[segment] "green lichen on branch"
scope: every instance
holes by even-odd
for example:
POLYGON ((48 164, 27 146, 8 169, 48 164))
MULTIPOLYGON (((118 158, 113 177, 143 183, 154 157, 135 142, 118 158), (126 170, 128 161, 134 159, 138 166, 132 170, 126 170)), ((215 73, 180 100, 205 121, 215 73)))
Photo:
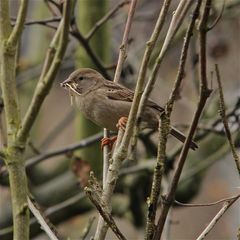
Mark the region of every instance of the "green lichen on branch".
MULTIPOLYGON (((4 103, 4 107, 7 130, 7 146, 4 150, 4 158, 9 174, 13 214, 13 239, 24 240, 29 240, 29 214, 27 202, 27 192, 28 194, 27 181, 24 163, 24 153, 27 137, 37 115, 42 102, 48 92, 50 87, 47 89, 41 89, 45 93, 40 92, 40 101, 34 103, 30 108, 35 111, 30 111, 26 121, 21 128, 21 123, 16 84, 16 63, 18 43, 22 33, 27 10, 28 2, 27 0, 21 0, 19 7, 18 14, 15 26, 14 26, 12 30, 9 13, 9 1, 0 1, 0 76, 2 95, 4 103)), ((63 24, 61 32, 61 37, 59 37, 59 47, 53 59, 53 62, 46 75, 45 84, 49 78, 53 80, 59 66, 67 45, 69 23, 70 21, 70 11, 73 1, 66 1, 64 5, 63 16, 63 24)))
POLYGON ((226 135, 229 142, 230 147, 232 152, 232 155, 236 164, 237 169, 240 176, 240 160, 236 150, 234 144, 232 137, 227 120, 226 113, 224 97, 222 84, 221 83, 221 79, 219 69, 217 63, 215 66, 215 70, 216 72, 218 85, 219 91, 219 113, 222 119, 226 135))
POLYGON ((159 125, 159 133, 158 148, 156 165, 154 169, 153 179, 150 197, 147 202, 148 208, 147 223, 146 228, 145 239, 152 239, 155 229, 155 222, 156 214, 161 187, 162 179, 164 172, 165 168, 166 152, 167 139, 168 135, 170 132, 170 119, 168 115, 164 112, 161 116, 161 121, 159 125))
POLYGON ((13 219, 14 231, 13 238, 21 240, 22 239, 27 240, 29 237, 29 215, 27 205, 27 183, 23 159, 23 150, 16 137, 17 136, 17 132, 20 126, 20 119, 18 99, 16 84, 16 65, 17 47, 19 39, 20 39, 26 14, 27 5, 28 1, 22 0, 20 4, 17 20, 17 23, 12 30, 10 21, 9 10, 9 1, 1 1, 0 6, 0 73, 1 87, 4 104, 5 117, 7 129, 7 146, 5 150, 5 158, 4 158, 9 174, 9 178, 13 212, 13 219))

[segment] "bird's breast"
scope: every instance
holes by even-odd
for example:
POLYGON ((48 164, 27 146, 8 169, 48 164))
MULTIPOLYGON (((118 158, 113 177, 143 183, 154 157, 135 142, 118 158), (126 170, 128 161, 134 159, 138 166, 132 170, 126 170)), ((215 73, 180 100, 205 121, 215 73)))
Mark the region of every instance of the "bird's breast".
POLYGON ((131 105, 131 104, 132 103, 128 102, 113 100, 108 98, 104 95, 99 95, 95 92, 96 93, 88 93, 90 94, 83 96, 85 97, 77 96, 75 97, 75 101, 78 108, 85 116, 87 118, 96 124, 102 127, 106 128, 110 130, 115 131, 117 130, 116 125, 118 121, 121 117, 127 117, 129 113, 131 105))

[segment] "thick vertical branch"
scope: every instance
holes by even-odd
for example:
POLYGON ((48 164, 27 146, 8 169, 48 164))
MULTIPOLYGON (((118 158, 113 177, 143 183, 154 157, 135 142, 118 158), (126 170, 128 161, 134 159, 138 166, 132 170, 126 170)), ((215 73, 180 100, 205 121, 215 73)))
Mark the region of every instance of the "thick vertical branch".
POLYGON ((62 27, 61 35, 58 40, 59 44, 59 47, 55 55, 51 66, 45 77, 38 85, 32 102, 27 113, 22 128, 20 119, 15 78, 16 64, 17 45, 22 32, 24 22, 27 8, 27 1, 22 0, 20 4, 18 16, 15 27, 11 30, 8 1, 1 1, 0 6, 0 27, 1 31, 0 46, 0 56, 1 60, 0 64, 1 80, 1 85, 5 107, 5 112, 8 136, 8 146, 6 150, 5 159, 9 174, 13 212, 14 232, 13 238, 27 240, 29 237, 29 217, 27 201, 27 183, 23 158, 24 150, 28 134, 33 124, 42 102, 44 98, 47 94, 51 85, 50 83, 53 79, 59 66, 66 47, 68 34, 68 29, 70 18, 71 1, 66 1, 64 5, 64 20, 62 27))
POLYGON ((206 44, 207 22, 211 5, 211 0, 207 0, 205 4, 203 14, 200 20, 199 29, 199 44, 200 50, 199 48, 200 61, 199 65, 200 83, 200 95, 198 105, 195 113, 194 114, 192 122, 185 142, 182 150, 179 157, 175 172, 174 173, 172 182, 169 191, 166 196, 162 203, 162 208, 160 216, 158 220, 157 228, 154 236, 154 240, 160 239, 162 234, 165 222, 170 208, 173 202, 175 194, 180 177, 185 161, 187 157, 190 145, 199 120, 207 99, 212 91, 208 89, 207 83, 206 66, 206 44))
POLYGON ((9 37, 11 33, 11 25, 9 15, 9 8, 8 1, 1 1, 0 6, 0 38, 1 44, 0 48, 1 58, 1 68, 0 72, 1 76, 1 83, 2 95, 5 107, 6 120, 8 135, 8 141, 13 141, 14 138, 20 123, 18 104, 18 100, 15 79, 15 64, 16 50, 17 46, 15 45, 8 44, 9 37))
POLYGON ((27 183, 23 159, 23 150, 16 137, 20 124, 20 118, 18 100, 16 85, 16 59, 18 42, 21 36, 27 8, 27 1, 21 0, 20 6, 16 25, 12 31, 11 27, 9 13, 9 5, 8 1, 1 1, 0 4, 0 72, 2 95, 5 107, 4 106, 7 129, 7 143, 8 145, 5 152, 5 162, 9 172, 9 178, 10 184, 13 215, 14 234, 13 238, 20 240, 20 239, 27 240, 29 237, 29 216, 27 204, 27 183))

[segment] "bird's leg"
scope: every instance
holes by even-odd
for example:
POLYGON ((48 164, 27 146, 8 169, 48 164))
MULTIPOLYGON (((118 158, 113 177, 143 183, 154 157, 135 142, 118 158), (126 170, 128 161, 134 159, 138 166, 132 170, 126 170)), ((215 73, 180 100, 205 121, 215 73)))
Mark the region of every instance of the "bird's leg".
POLYGON ((118 122, 116 126, 118 129, 120 128, 124 130, 125 130, 128 118, 126 117, 121 117, 118 122))
MULTIPOLYGON (((117 136, 112 136, 114 137, 106 137, 102 138, 101 143, 101 148, 103 151, 103 147, 106 145, 108 145, 111 150, 117 138, 117 136)), ((118 129, 121 128, 124 130, 125 130, 128 118, 126 117, 121 117, 116 125, 118 129)))
POLYGON ((113 136, 113 137, 108 138, 110 137, 105 137, 101 139, 101 150, 103 150, 104 146, 108 145, 110 149, 111 150, 117 138, 117 136, 113 136))

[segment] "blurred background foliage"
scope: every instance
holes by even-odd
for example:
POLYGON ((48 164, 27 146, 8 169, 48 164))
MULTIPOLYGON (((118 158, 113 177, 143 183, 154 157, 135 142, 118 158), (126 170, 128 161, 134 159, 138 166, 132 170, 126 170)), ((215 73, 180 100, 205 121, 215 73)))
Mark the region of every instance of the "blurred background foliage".
MULTIPOLYGON (((208 72, 213 92, 202 117, 201 124, 196 137, 199 141, 199 149, 189 154, 178 190, 176 199, 183 202, 211 202, 231 195, 237 191, 239 180, 227 141, 224 135, 218 113, 217 83, 211 74, 215 63, 219 63, 228 112, 235 108, 234 114, 229 117, 236 146, 240 146, 239 116, 240 112, 239 94, 240 84, 240 31, 240 1, 226 1, 222 18, 214 29, 208 34, 208 72)), ((97 214, 82 192, 90 168, 101 180, 102 156, 98 140, 94 144, 78 151, 50 158, 27 169, 30 189, 39 204, 46 210, 46 214, 58 228, 62 236, 78 239, 89 218, 97 214)), ((71 106, 69 95, 58 85, 77 67, 90 67, 102 71, 86 50, 87 45, 70 35, 67 52, 54 85, 44 103, 30 136, 26 156, 27 160, 54 149, 58 149, 102 131, 87 120, 71 106)), ((119 226, 124 229, 129 239, 141 239, 146 210, 146 202, 149 192, 156 153, 156 133, 144 133, 139 142, 135 164, 125 161, 113 201, 113 211, 118 220, 119 226), (125 173, 130 169, 134 170, 130 173, 125 173)), ((19 50, 17 78, 21 108, 24 113, 30 101, 40 73, 44 57, 54 30, 38 24, 26 25, 19 50)), ((152 30, 161 5, 158 1, 140 0, 138 6, 131 33, 131 39, 127 58, 122 75, 121 83, 133 89, 146 42, 152 30)), ((109 76, 113 75, 127 13, 128 5, 126 4, 88 40, 87 44, 102 65, 109 76)), ((172 122, 181 130, 185 131, 191 119, 196 106, 198 89, 197 58, 197 40, 194 35, 192 42, 181 92, 174 111, 172 122)), ((174 208, 171 214, 170 239, 194 239, 220 207, 214 206, 209 208, 174 208)), ((189 16, 180 29, 161 67, 159 77, 151 97, 156 102, 164 106, 170 92, 176 73, 184 34, 189 16)), ((85 36, 100 19, 118 3, 108 0, 77 0, 75 7, 75 20, 81 34, 85 36)), ((207 239, 232 239, 236 237, 237 228, 240 223, 240 211, 239 204, 235 204, 217 225, 207 239)), ((0 239, 11 239, 11 218, 10 195, 6 177, 1 176, 0 183, 0 239)), ((27 21, 51 18, 52 14, 44 1, 30 1, 27 21)), ((168 153, 168 161, 165 184, 170 177, 180 145, 173 139, 169 139, 168 153)), ((31 228, 32 239, 47 239, 34 219, 31 228)), ((211 18, 213 22, 221 10, 223 1, 215 0, 211 18)), ((152 65, 164 38, 168 24, 161 35, 152 58, 152 65)), ((11 0, 12 17, 16 13, 17 1, 11 0)), ((173 11, 178 1, 173 1, 170 11, 173 11)), ((114 236, 109 230, 108 240, 114 236)), ((171 19, 170 13, 167 22, 171 19)))

